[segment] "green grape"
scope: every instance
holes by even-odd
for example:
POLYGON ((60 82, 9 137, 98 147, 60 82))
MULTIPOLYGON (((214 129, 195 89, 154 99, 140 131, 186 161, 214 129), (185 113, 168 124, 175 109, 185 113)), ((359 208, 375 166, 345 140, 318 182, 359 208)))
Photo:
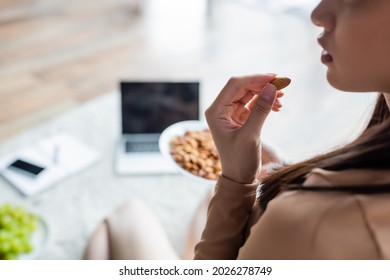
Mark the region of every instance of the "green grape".
POLYGON ((26 253, 30 253, 33 249, 33 247, 30 242, 26 241, 24 244, 24 252, 26 253))
POLYGON ((23 250, 22 243, 20 239, 14 238, 11 242, 11 250, 16 253, 20 253, 24 251, 23 250))
POLYGON ((16 207, 9 204, 0 205, 0 259, 17 259, 19 254, 31 252, 33 250, 30 240, 32 233, 37 229, 37 217, 34 215, 28 212, 22 207, 16 207))
POLYGON ((27 237, 29 237, 31 232, 25 228, 23 227, 21 227, 15 231, 15 234, 17 238, 19 238, 23 239, 27 237))
POLYGON ((9 253, 4 254, 4 260, 13 260, 17 259, 18 256, 19 255, 13 252, 9 253))
POLYGON ((4 229, 0 229, 0 244, 8 238, 8 232, 4 229))
POLYGON ((1 243, 3 244, 0 244, 1 246, 1 252, 5 253, 11 250, 11 242, 8 240, 6 240, 1 243))
POLYGON ((31 252, 33 248, 32 247, 32 246, 27 238, 25 239, 21 239, 20 242, 21 242, 20 244, 21 252, 23 253, 27 253, 31 252))
POLYGON ((13 207, 12 206, 12 205, 8 203, 4 205, 3 204, 4 210, 6 213, 12 212, 13 207))
POLYGON ((11 216, 7 213, 8 214, 3 215, 0 220, 0 225, 2 228, 9 229, 11 228, 11 224, 13 220, 11 216))
POLYGON ((23 218, 26 214, 26 213, 23 208, 19 207, 17 207, 13 210, 15 211, 12 213, 15 218, 19 220, 23 219, 23 218))

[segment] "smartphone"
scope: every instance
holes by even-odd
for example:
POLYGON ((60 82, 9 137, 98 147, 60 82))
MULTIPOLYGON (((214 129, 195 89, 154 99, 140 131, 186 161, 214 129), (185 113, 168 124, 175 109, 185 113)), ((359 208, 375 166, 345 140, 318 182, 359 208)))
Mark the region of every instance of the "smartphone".
POLYGON ((20 159, 18 159, 12 163, 7 167, 16 171, 20 171, 27 175, 34 176, 34 177, 40 174, 45 168, 28 162, 20 159))

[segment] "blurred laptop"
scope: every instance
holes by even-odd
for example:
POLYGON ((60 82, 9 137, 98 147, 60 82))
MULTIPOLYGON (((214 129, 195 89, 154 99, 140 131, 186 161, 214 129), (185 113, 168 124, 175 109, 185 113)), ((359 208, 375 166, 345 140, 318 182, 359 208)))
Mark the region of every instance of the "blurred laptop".
POLYGON ((153 174, 176 173, 175 167, 166 160, 159 151, 158 141, 160 136, 164 129, 174 123, 186 120, 199 120, 199 82, 121 82, 120 86, 121 92, 121 110, 122 132, 116 154, 115 161, 115 172, 121 175, 140 174, 153 174))

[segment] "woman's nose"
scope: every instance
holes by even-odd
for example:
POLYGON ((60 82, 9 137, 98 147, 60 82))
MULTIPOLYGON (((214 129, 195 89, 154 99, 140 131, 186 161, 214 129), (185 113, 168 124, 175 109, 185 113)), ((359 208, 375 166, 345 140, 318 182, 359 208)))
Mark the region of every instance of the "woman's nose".
POLYGON ((316 26, 323 27, 325 32, 329 31, 333 29, 335 24, 335 18, 334 14, 332 10, 331 4, 329 0, 322 0, 312 12, 311 15, 311 19, 312 21, 316 26))

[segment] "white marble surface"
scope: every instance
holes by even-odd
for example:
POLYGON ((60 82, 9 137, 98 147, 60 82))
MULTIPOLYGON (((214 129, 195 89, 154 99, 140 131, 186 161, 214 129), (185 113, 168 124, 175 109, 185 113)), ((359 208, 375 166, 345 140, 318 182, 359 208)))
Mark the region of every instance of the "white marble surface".
POLYGON ((81 258, 88 238, 99 222, 121 204, 131 198, 141 199, 149 204, 160 219, 174 245, 176 250, 180 251, 183 245, 188 224, 193 211, 199 201, 210 187, 198 183, 179 175, 145 176, 120 177, 115 175, 113 169, 113 153, 118 137, 119 129, 117 120, 118 106, 118 94, 112 93, 99 98, 71 112, 20 135, 0 145, 0 156, 60 131, 65 131, 86 143, 100 152, 102 157, 99 162, 85 171, 69 178, 42 193, 32 197, 24 197, 5 181, 0 178, 0 204, 9 202, 24 206, 41 215, 48 225, 49 229, 49 239, 47 245, 38 257, 40 259, 77 259, 81 258))

